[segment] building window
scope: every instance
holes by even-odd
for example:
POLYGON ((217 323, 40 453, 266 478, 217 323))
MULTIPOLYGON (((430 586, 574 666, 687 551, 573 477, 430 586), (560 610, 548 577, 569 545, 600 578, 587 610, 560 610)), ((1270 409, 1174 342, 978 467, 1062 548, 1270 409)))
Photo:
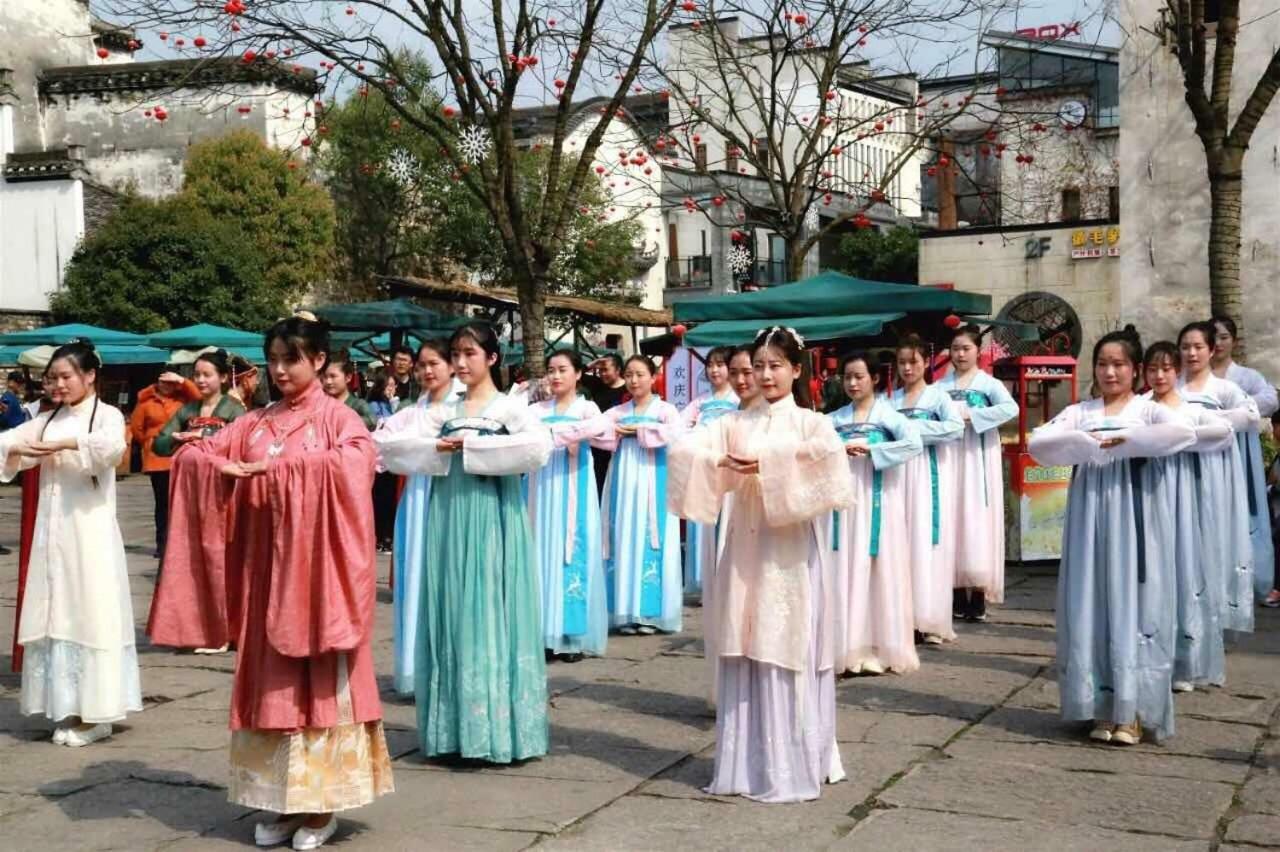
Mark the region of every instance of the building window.
POLYGON ((1073 222, 1078 221, 1081 217, 1081 199, 1080 190, 1075 188, 1068 188, 1062 190, 1061 200, 1062 204, 1061 211, 1061 221, 1066 222, 1073 222))
POLYGON ((705 174, 707 171, 707 147, 705 143, 700 143, 695 146, 694 156, 695 164, 695 169, 698 173, 705 174))
POLYGON ((769 146, 767 138, 762 137, 755 140, 754 145, 758 169, 762 173, 769 170, 769 146))
POLYGON ((725 167, 726 171, 736 174, 739 168, 738 153, 738 149, 730 143, 726 150, 725 167))
POLYGON ((1112 186, 1108 188, 1109 212, 1109 218, 1113 221, 1118 222, 1120 215, 1120 192, 1118 186, 1112 186))

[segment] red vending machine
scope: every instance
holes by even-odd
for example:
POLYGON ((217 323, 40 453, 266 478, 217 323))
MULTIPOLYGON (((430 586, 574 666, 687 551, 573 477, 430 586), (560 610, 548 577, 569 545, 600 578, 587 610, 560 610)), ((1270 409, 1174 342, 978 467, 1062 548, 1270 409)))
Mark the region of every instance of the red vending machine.
POLYGON ((1068 466, 1040 466, 1029 454, 1027 448, 1030 432, 1078 399, 1076 358, 1068 356, 1022 356, 1003 359, 994 365, 994 375, 1008 384, 1019 406, 1016 441, 1004 443, 1006 560, 1017 563, 1059 559, 1072 468, 1068 466))

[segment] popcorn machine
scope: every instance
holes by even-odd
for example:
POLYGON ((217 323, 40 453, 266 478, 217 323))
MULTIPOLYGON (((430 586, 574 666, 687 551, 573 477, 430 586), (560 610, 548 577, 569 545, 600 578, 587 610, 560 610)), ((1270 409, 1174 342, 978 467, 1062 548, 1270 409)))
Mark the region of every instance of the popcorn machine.
POLYGON ((1019 406, 1016 441, 1004 444, 1006 560, 1017 563, 1060 559, 1068 491, 1072 473, 1071 466, 1040 466, 1029 454, 1027 448, 1030 432, 1078 399, 1077 360, 1069 356, 1021 356, 999 360, 994 366, 994 375, 1011 385, 1011 391, 1019 406))

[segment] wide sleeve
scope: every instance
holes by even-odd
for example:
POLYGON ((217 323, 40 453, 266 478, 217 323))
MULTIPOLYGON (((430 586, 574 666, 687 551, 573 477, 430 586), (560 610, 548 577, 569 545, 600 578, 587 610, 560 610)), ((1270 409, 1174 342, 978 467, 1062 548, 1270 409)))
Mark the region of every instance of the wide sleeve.
POLYGON ((947 394, 938 392, 934 404, 929 408, 937 419, 933 420, 918 420, 914 421, 923 442, 926 446, 950 442, 963 436, 965 425, 956 408, 947 394))
POLYGON ((1107 435, 1124 438, 1122 443, 1102 450, 1105 461, 1134 458, 1154 458, 1172 455, 1192 447, 1196 440, 1196 429, 1169 408, 1149 401, 1143 413, 1147 423, 1122 429, 1107 435))
POLYGON ((470 474, 488 476, 502 476, 526 473, 542 468, 548 460, 553 448, 551 433, 530 408, 513 401, 501 418, 507 427, 508 435, 477 435, 464 437, 462 452, 464 470, 470 474))
POLYGON ((118 466, 127 449, 125 420, 122 413, 112 406, 102 405, 91 430, 82 434, 77 439, 78 447, 74 450, 60 451, 56 457, 59 465, 93 476, 104 473, 118 466))
POLYGON ((737 418, 731 415, 719 419, 706 428, 687 431, 668 451, 667 501, 669 510, 678 516, 698 523, 713 524, 718 519, 724 495, 733 489, 740 475, 719 466, 728 445, 728 432, 737 418))
POLYGON ((1037 463, 1044 465, 1073 465, 1103 462, 1100 441, 1080 429, 1080 408, 1074 405, 1067 408, 1052 420, 1036 428, 1032 433, 1028 442, 1028 450, 1037 463))
POLYGON ((852 482, 845 459, 844 445, 826 416, 807 411, 811 416, 802 417, 794 434, 770 434, 759 458, 765 520, 769 526, 778 527, 803 522, 851 505, 854 501, 852 482))
POLYGON ((692 429, 697 425, 700 412, 700 405, 701 399, 695 399, 683 408, 680 412, 680 418, 686 429, 692 429))
POLYGON ((368 403, 361 399, 355 397, 355 403, 352 407, 353 411, 358 415, 368 430, 372 431, 377 428, 377 419, 368 403))
POLYGON ((376 596, 374 527, 370 497, 376 454, 369 432, 354 411, 338 409, 328 419, 333 434, 329 449, 284 455, 270 461, 266 473, 272 516, 273 541, 272 568, 266 627, 268 641, 282 655, 299 658, 353 650, 366 641, 372 627, 376 596))
POLYGON ((436 448, 449 406, 438 406, 425 412, 417 408, 405 409, 383 423, 383 427, 373 433, 373 441, 377 449, 379 465, 390 472, 403 475, 419 474, 443 477, 449 473, 453 453, 442 453, 436 448))
POLYGON ((152 451, 156 456, 168 457, 173 455, 179 447, 178 443, 174 440, 173 435, 183 430, 190 416, 190 410, 184 405, 173 415, 153 441, 152 446, 152 451))
POLYGON ((1270 384, 1262 374, 1255 369, 1241 367, 1238 372, 1237 380, 1242 389, 1252 398, 1256 405, 1262 418, 1268 418, 1280 408, 1280 399, 1274 386, 1270 384))
POLYGON ((14 448, 28 445, 38 440, 44 426, 52 415, 45 413, 13 429, 0 431, 0 463, 4 464, 0 472, 0 482, 10 482, 22 471, 40 465, 40 458, 21 456, 11 452, 14 448))
POLYGON ((893 440, 868 445, 868 455, 875 470, 882 470, 894 467, 923 452, 923 442, 913 422, 894 411, 885 413, 882 425, 894 436, 893 440))
POLYGON ((981 434, 997 428, 1018 416, 1019 408, 1003 382, 993 378, 988 382, 984 382, 984 391, 991 402, 987 408, 969 409, 970 423, 976 432, 981 434))
POLYGON ((582 418, 578 421, 549 424, 554 447, 559 448, 574 446, 584 441, 589 442, 593 445, 600 441, 612 428, 612 421, 602 415, 597 405, 591 401, 584 401, 582 418))
POLYGON ((674 443, 685 433, 686 429, 680 413, 675 407, 665 403, 661 408, 658 417, 660 422, 639 424, 636 433, 637 440, 641 447, 648 449, 656 449, 668 446, 674 443))
POLYGON ((1201 409, 1194 409, 1197 413, 1197 420, 1194 426, 1196 441, 1188 450, 1199 453, 1210 453, 1225 450, 1232 446, 1234 439, 1234 431, 1229 420, 1219 413, 1201 409))

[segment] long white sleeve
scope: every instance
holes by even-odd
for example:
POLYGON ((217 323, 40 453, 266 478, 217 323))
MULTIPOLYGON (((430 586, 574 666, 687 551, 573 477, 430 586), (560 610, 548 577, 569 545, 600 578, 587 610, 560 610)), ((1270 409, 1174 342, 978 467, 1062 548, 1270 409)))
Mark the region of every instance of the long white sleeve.
POLYGON ((1080 429, 1081 411, 1078 404, 1070 406, 1049 422, 1035 429, 1029 439, 1028 450, 1034 459, 1041 465, 1060 465, 1097 464, 1104 462, 1100 442, 1091 435, 1080 429))
POLYGON ((541 468, 546 464, 553 450, 551 431, 528 407, 513 404, 504 408, 499 417, 506 426, 508 435, 470 435, 464 438, 462 450, 464 469, 469 474, 488 476, 504 476, 530 472, 541 468))
POLYGON ((440 452, 437 448, 442 426, 451 406, 438 406, 426 412, 408 410, 397 414, 386 422, 397 421, 394 429, 378 429, 371 435, 378 451, 379 465, 390 472, 403 475, 417 474, 435 476, 448 475, 453 454, 440 452), (402 414, 411 416, 400 419, 402 414))

